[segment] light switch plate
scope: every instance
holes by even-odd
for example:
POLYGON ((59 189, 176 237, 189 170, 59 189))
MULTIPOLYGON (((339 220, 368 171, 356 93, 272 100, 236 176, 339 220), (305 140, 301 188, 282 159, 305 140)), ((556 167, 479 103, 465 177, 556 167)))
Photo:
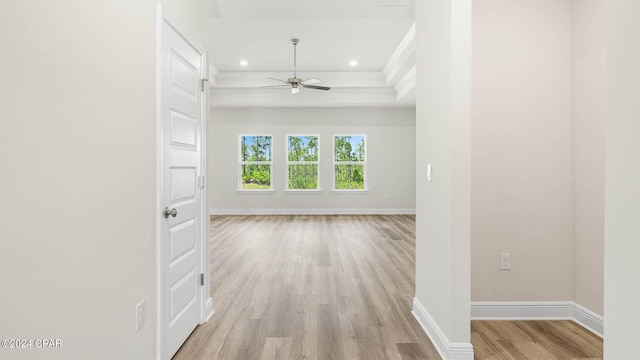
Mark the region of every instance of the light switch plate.
POLYGON ((501 253, 500 256, 500 270, 511 270, 511 254, 509 253, 501 253))

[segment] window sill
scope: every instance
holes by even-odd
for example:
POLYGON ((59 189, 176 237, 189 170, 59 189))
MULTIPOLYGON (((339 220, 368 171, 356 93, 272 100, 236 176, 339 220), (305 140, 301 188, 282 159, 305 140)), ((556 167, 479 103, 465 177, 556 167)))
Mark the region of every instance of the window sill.
POLYGON ((336 189, 331 190, 336 193, 349 194, 366 194, 370 191, 367 189, 362 190, 348 189, 342 190, 336 189))
POLYGON ((276 192, 273 190, 243 190, 239 189, 235 192, 242 194, 272 194, 276 192))
POLYGON ((323 192, 323 191, 319 189, 311 190, 303 190, 287 189, 289 190, 284 190, 283 193, 290 194, 319 194, 323 192))

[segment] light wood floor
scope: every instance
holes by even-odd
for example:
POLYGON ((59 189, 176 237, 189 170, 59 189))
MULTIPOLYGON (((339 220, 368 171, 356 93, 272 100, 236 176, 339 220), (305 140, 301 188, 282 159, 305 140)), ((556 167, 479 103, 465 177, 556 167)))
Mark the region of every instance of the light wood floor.
POLYGON ((603 344, 602 339, 571 321, 471 321, 471 341, 474 347, 475 360, 601 360, 603 356, 603 344))
MULTIPOLYGON (((441 359, 410 312, 414 295, 415 251, 415 216, 216 216, 211 219, 211 286, 215 312, 209 322, 197 328, 173 359, 265 360, 270 359, 346 359, 376 360, 441 359)), ((602 340, 570 321, 471 321, 471 340, 474 347, 476 360, 602 360, 602 340)))
POLYGON ((197 328, 173 359, 231 359, 235 360, 298 359, 352 359, 375 360, 441 359, 411 313, 414 292, 415 216, 215 216, 211 223, 211 284, 215 313, 207 323, 197 328))

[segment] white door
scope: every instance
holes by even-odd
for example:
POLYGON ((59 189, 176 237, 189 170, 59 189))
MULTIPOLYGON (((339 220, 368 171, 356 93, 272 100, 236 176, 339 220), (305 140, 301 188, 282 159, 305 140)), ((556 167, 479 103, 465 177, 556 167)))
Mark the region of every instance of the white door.
POLYGON ((201 172, 203 155, 202 134, 203 93, 201 87, 203 73, 204 53, 186 41, 163 17, 161 30, 160 69, 161 172, 160 247, 160 340, 161 358, 167 359, 171 358, 199 323, 202 305, 201 291, 202 217, 201 172))

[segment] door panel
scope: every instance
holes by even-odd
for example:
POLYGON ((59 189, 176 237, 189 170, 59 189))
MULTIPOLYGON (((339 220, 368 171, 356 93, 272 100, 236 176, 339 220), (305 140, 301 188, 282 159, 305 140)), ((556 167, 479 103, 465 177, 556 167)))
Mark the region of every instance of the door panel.
POLYGON ((186 59, 177 50, 171 49, 170 58, 171 83, 173 90, 181 92, 188 97, 195 101, 198 93, 198 85, 200 77, 200 69, 196 67, 193 63, 186 59))
POLYGON ((188 42, 170 25, 163 19, 162 25, 161 70, 160 80, 161 96, 162 155, 161 168, 162 177, 161 194, 162 208, 166 207, 177 210, 177 216, 161 217, 161 287, 160 291, 161 331, 161 357, 167 359, 173 356, 200 321, 201 302, 200 289, 201 260, 202 256, 202 212, 203 200, 196 180, 201 176, 202 152, 202 108, 203 96, 200 90, 200 80, 202 76, 203 54, 188 42))
POLYGON ((184 201, 196 201, 196 197, 198 190, 196 187, 197 177, 197 167, 192 167, 188 168, 182 167, 172 167, 170 171, 171 205, 175 206, 184 201))
POLYGON ((182 320, 185 312, 189 311, 189 310, 196 301, 196 286, 194 285, 197 277, 193 270, 189 270, 184 276, 173 284, 170 290, 171 317, 170 326, 173 326, 177 322, 182 320))
POLYGON ((174 110, 171 114, 171 147, 185 147, 190 150, 195 150, 197 135, 196 133, 197 129, 197 119, 177 112, 174 110))
POLYGON ((188 256, 192 252, 196 250, 196 243, 198 239, 196 239, 197 229, 196 230, 197 225, 196 221, 192 219, 184 223, 177 225, 170 229, 171 235, 171 250, 169 267, 172 267, 175 261, 184 256, 188 256))

